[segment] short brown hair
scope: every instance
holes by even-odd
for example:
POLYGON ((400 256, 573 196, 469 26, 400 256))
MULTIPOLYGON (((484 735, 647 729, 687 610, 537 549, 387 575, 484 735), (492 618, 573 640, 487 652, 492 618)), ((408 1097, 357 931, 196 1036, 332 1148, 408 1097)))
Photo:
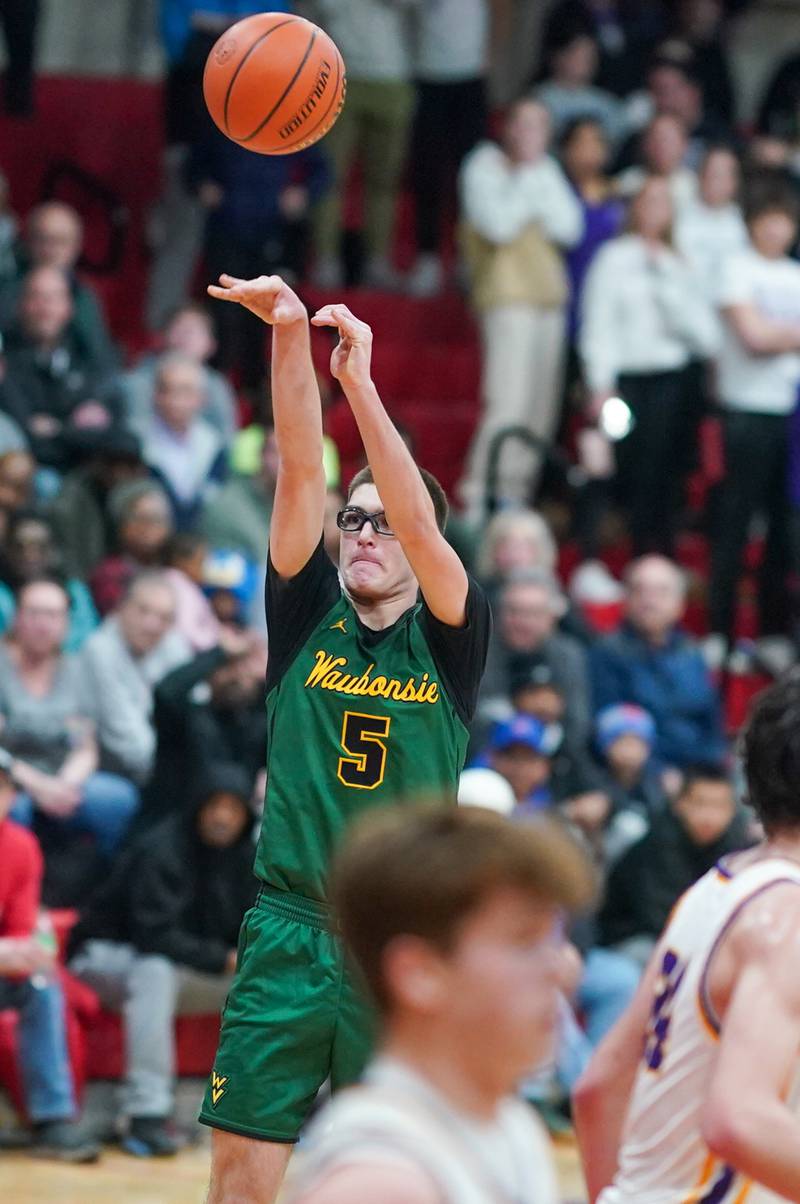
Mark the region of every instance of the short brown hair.
POLYGON ((383 955, 391 940, 403 934, 418 936, 445 953, 454 947, 461 924, 490 894, 499 889, 515 886, 543 902, 576 911, 588 906, 594 894, 593 877, 584 854, 560 825, 547 819, 520 825, 484 808, 416 804, 371 811, 357 824, 335 860, 331 881, 331 896, 343 936, 382 1011, 390 1007, 383 976, 383 955))
MULTIPOLYGON (((449 506, 444 489, 434 475, 422 468, 418 468, 420 475, 433 504, 437 526, 440 532, 444 532, 446 527, 449 513, 449 506)), ((347 495, 348 502, 354 491, 361 486, 367 484, 375 484, 374 476, 371 467, 367 465, 356 473, 350 483, 347 495)))

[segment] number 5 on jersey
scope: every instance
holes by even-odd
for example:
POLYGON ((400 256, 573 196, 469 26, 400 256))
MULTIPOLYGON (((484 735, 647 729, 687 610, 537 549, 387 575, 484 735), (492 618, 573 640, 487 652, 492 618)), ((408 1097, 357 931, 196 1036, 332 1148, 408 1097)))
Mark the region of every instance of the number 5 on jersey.
POLYGON ((337 775, 340 781, 348 787, 371 790, 383 782, 388 746, 383 742, 389 733, 391 718, 387 716, 377 716, 347 711, 344 715, 341 740, 342 747, 347 755, 339 758, 337 775))

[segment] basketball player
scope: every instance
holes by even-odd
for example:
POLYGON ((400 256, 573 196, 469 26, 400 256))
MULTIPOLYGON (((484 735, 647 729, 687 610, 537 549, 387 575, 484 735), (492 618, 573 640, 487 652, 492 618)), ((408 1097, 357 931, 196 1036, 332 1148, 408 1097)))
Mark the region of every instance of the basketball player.
POLYGON ((761 847, 727 857, 683 896, 662 938, 632 1006, 600 1046, 576 1090, 575 1115, 591 1200, 607 1204, 752 1204, 780 1200, 800 1202, 800 1120, 797 1113, 800 1034, 800 671, 796 670, 759 697, 743 739, 749 795, 767 834, 761 847))
POLYGON ((343 1093, 314 1121, 293 1168, 286 1204, 556 1204, 558 1194, 548 1139, 530 1107, 511 1095, 522 1076, 551 1056, 558 1013, 558 992, 566 970, 560 908, 573 909, 589 901, 591 876, 582 854, 563 831, 546 821, 522 827, 485 809, 392 808, 366 818, 338 858, 332 894, 343 933, 379 1004, 384 1030, 380 1056, 369 1066, 364 1084, 343 1093))
POLYGON ((254 869, 263 887, 241 930, 237 975, 224 1011, 219 1051, 200 1117, 214 1129, 210 1204, 269 1204, 275 1197, 293 1144, 322 1084, 329 1076, 334 1088, 357 1078, 370 1051, 372 1013, 346 975, 325 896, 330 852, 345 827, 358 812, 422 793, 455 798, 486 651, 490 621, 487 601, 442 535, 448 506, 440 485, 417 467, 382 405, 370 375, 371 331, 343 306, 328 306, 313 320, 340 330, 331 363, 355 416, 370 465, 356 476, 338 520, 341 531, 339 570, 321 544, 327 487, 323 470, 321 403, 311 359, 309 321, 300 299, 276 276, 243 281, 224 275, 211 296, 243 305, 273 327, 272 388, 275 431, 280 458, 270 536, 266 597, 270 650, 267 684, 269 759, 264 821, 254 869))

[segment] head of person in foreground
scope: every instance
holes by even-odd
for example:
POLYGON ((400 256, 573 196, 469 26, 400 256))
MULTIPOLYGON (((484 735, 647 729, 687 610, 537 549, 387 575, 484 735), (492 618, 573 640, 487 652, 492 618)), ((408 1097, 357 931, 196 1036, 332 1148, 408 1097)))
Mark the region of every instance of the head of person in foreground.
POLYGON ((594 880, 581 851, 561 827, 544 819, 523 827, 490 810, 417 805, 371 813, 356 827, 337 858, 332 877, 332 897, 346 945, 352 953, 381 1012, 386 1052, 416 1061, 424 1074, 431 1061, 445 1062, 488 1103, 512 1091, 521 1077, 551 1055, 564 967, 563 914, 584 908, 591 900, 594 880))

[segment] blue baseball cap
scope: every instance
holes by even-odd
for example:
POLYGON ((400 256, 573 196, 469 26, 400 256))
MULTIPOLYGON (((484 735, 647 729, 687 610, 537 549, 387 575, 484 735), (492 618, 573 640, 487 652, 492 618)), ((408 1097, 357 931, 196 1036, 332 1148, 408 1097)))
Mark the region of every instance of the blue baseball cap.
POLYGON ((562 733, 560 726, 556 724, 546 724, 533 716, 523 713, 518 713, 510 718, 497 723, 490 734, 488 749, 492 752, 502 752, 515 745, 524 745, 540 756, 549 757, 554 755, 561 743, 562 733))
POLYGON ((652 749, 656 736, 655 722, 651 714, 643 708, 634 704, 623 703, 611 705, 600 711, 596 718, 595 734, 598 746, 603 753, 619 738, 627 734, 633 734, 645 742, 652 749))

